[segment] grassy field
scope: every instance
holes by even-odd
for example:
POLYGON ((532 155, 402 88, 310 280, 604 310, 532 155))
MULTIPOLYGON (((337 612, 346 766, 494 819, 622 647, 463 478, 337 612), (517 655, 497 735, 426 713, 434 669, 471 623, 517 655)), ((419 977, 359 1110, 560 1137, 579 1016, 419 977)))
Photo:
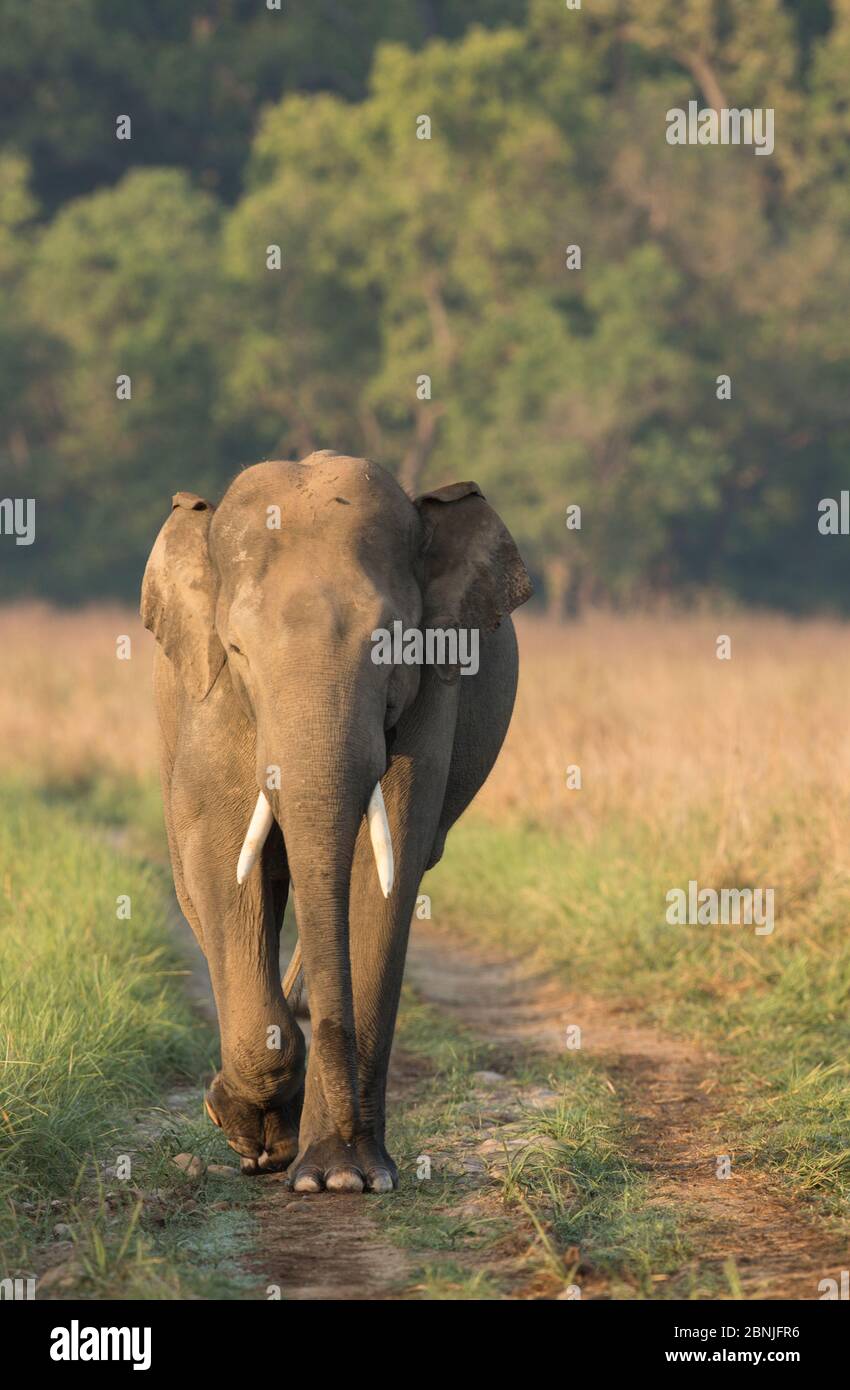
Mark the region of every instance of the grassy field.
MULTIPOLYGON (((692 1038, 721 1056, 726 1130, 736 1135, 736 1161, 761 1166, 826 1218, 840 1218, 850 1184, 848 1073, 850 950, 844 924, 850 902, 850 729, 844 693, 850 683, 850 629, 832 622, 796 623, 769 617, 666 614, 650 618, 597 615, 562 629, 528 617, 520 625, 522 679, 514 725, 493 777, 449 842, 445 861, 426 881, 435 921, 558 971, 570 988, 623 1002, 671 1034, 692 1038), (707 887, 773 887, 776 930, 759 936, 752 926, 669 926, 665 918, 667 892, 693 879, 707 887), (721 633, 732 637, 732 660, 718 661, 714 644, 721 633), (569 766, 581 768, 581 789, 567 785, 569 766)), ((178 1221, 157 1234, 144 1198, 178 1182, 168 1158, 182 1147, 227 1161, 219 1135, 200 1120, 200 1093, 144 1147, 136 1199, 128 1187, 118 1208, 92 1174, 116 1153, 132 1148, 132 1112, 184 1077, 196 1085, 215 1053, 210 1031, 189 1013, 165 920, 169 901, 156 782, 149 638, 123 609, 59 614, 39 606, 0 610, 0 736, 4 782, 0 840, 1 1116, 0 1239, 8 1271, 36 1268, 58 1217, 75 1212, 74 1258, 95 1296, 173 1296, 227 1284, 226 1258, 250 1228, 250 1194, 225 1203, 208 1183, 178 1221), (132 919, 116 917, 116 899, 130 895, 132 919), (118 660, 116 642, 131 637, 131 660, 118 660)), ((582 1131, 581 1170, 565 1187, 551 1161, 505 1177, 504 1203, 545 1213, 552 1258, 563 1263, 572 1241, 592 1242, 599 1267, 635 1286, 681 1258, 680 1234, 652 1212, 651 1195, 622 1152, 617 1104, 591 1068, 558 1071, 564 1101, 547 1122, 558 1144, 582 1131)), ((436 1087, 400 1125, 399 1148, 415 1157, 424 1130, 454 1126, 454 1107, 485 1057, 409 999, 401 1023, 402 1046, 438 1064, 436 1087)), ((441 1238, 430 1189, 395 1206, 396 1237, 411 1244, 441 1238)), ((429 1264, 428 1297, 488 1294, 452 1270, 449 1233, 445 1266, 429 1264)))
POLYGON ((826 1213, 843 1212, 850 1187, 850 940, 846 928, 850 899, 850 733, 845 694, 850 678, 850 631, 842 625, 727 616, 723 619, 599 620, 556 636, 532 622, 523 636, 524 673, 518 711, 506 751, 474 814, 453 833, 452 852, 430 878, 434 917, 458 925, 557 969, 569 985, 630 1003, 672 1032, 701 1039, 724 1058, 725 1087, 741 1160, 763 1164, 826 1213), (773 887, 775 895, 775 930, 758 935, 753 925, 668 925, 666 893, 691 881, 712 888, 773 887), (720 632, 732 637, 732 661, 717 660, 714 640, 720 632), (566 789, 566 765, 581 766, 582 789, 566 789))

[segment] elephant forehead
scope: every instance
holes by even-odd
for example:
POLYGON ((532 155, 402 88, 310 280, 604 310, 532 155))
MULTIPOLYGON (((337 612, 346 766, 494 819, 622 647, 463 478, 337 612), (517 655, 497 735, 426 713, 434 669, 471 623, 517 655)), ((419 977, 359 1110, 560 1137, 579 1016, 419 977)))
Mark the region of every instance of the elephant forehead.
POLYGON ((368 461, 323 451, 298 463, 277 460, 264 462, 244 470, 232 483, 217 511, 226 515, 276 504, 285 509, 293 520, 303 517, 308 520, 320 509, 334 515, 347 506, 362 512, 372 511, 395 515, 400 519, 410 516, 415 509, 392 475, 379 466, 368 461))
POLYGON ((420 542, 420 522, 415 508, 390 475, 365 461, 332 458, 323 465, 268 463, 246 470, 231 486, 214 515, 210 533, 212 551, 222 571, 250 568, 260 577, 283 555, 288 563, 313 564, 332 554, 339 574, 352 567, 369 572, 376 578, 401 566, 408 568, 420 542))

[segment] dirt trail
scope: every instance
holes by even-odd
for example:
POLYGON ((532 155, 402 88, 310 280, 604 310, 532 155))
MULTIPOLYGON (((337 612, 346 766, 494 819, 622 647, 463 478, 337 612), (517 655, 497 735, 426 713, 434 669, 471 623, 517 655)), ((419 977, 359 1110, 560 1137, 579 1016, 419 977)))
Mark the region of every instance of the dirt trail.
MULTIPOLYGON (((262 1296, 271 1297, 269 1290, 274 1288, 282 1299, 293 1301, 357 1300, 389 1297, 406 1282, 406 1262, 402 1252, 384 1240, 364 1198, 331 1194, 299 1195, 288 1191, 283 1174, 273 1174, 257 1180, 258 1201, 251 1207, 260 1231, 257 1251, 244 1263, 246 1270, 257 1278, 262 1296)), ((216 1014, 205 958, 188 925, 179 915, 175 933, 187 966, 186 990, 198 1011, 215 1023, 216 1014)), ((310 1024, 307 1019, 299 1020, 309 1041, 310 1024)))
POLYGON ((403 1252, 384 1239, 368 1206, 368 1198, 323 1193, 304 1197, 289 1192, 279 1174, 263 1179, 264 1189, 258 1206, 252 1208, 260 1224, 260 1249, 247 1265, 268 1287, 277 1287, 281 1298, 292 1301, 350 1301, 393 1298, 407 1282, 407 1263, 403 1252))
MULTIPOLYGON (((656 1186, 653 1201, 680 1206, 703 1267, 733 1259, 745 1296, 766 1299, 818 1299, 818 1282, 848 1268, 848 1255, 754 1170, 734 1165, 729 1180, 716 1177, 717 1157, 728 1153, 716 1097, 723 1083, 720 1059, 631 1021, 628 1015, 600 1002, 570 995, 552 978, 417 922, 411 936, 406 976, 420 997, 505 1053, 500 1068, 510 1083, 511 1052, 564 1055, 566 1027, 580 1025, 583 1052, 601 1059, 612 1086, 632 1120, 632 1160, 650 1174, 656 1186)), ((366 1198, 329 1195, 299 1196, 288 1191, 281 1175, 264 1178, 258 1204, 253 1207, 261 1233, 259 1247, 247 1266, 263 1290, 276 1285, 286 1300, 358 1300, 403 1297, 409 1292, 410 1264, 404 1252, 387 1241, 366 1198)), ((391 1105, 411 1103, 423 1072, 415 1060, 394 1052, 390 1079, 391 1105)), ((191 956, 190 992, 206 1013, 212 1009, 204 959, 196 947, 191 956)), ((584 1297, 609 1297, 605 1281, 589 1270, 582 1280, 584 1297)), ((487 1164, 471 1155, 467 1171, 480 1173, 478 1200, 487 1193, 487 1164)), ((483 1148, 500 1149, 498 1123, 483 1148)))
MULTIPOLYGON (((288 1190, 283 1173, 260 1178, 262 1185, 259 1204, 253 1208, 261 1231, 260 1248, 247 1266, 277 1290, 281 1298, 292 1301, 355 1301, 392 1298, 407 1282, 407 1263, 403 1251, 385 1241, 369 1208, 369 1197, 324 1193, 301 1196, 288 1190)), ((298 1018, 309 1045, 310 1019, 298 1018)))
POLYGON ((734 1261, 744 1294, 757 1298, 819 1299, 818 1282, 848 1268, 849 1251, 803 1215, 754 1170, 733 1165, 730 1179, 717 1178, 717 1157, 731 1153, 723 1132, 717 1095, 723 1081, 720 1059, 633 1022, 626 1014, 600 1002, 572 996, 550 978, 459 942, 431 928, 421 930, 418 923, 412 935, 408 971, 417 991, 481 1037, 497 1043, 564 1055, 567 1025, 580 1025, 583 1053, 601 1058, 613 1086, 634 1121, 632 1156, 656 1183, 655 1200, 688 1206, 690 1228, 702 1263, 734 1261))

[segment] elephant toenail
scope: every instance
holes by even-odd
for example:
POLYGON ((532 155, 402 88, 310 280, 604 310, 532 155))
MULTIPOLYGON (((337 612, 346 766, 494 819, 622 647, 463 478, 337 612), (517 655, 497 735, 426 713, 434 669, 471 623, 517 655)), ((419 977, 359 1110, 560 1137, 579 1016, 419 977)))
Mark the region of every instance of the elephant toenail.
POLYGON ((359 1193, 363 1191, 364 1184, 361 1175, 352 1169, 342 1168, 333 1170, 326 1175, 325 1186, 327 1191, 342 1193, 359 1193))
POLYGON ((292 1185, 294 1191, 308 1193, 316 1193, 322 1190, 321 1174, 319 1170, 311 1168, 301 1170, 295 1179, 292 1185))
POLYGON ((372 1169, 368 1174, 368 1189, 374 1193, 387 1193, 393 1191, 394 1187, 393 1179, 389 1171, 383 1168, 372 1169))

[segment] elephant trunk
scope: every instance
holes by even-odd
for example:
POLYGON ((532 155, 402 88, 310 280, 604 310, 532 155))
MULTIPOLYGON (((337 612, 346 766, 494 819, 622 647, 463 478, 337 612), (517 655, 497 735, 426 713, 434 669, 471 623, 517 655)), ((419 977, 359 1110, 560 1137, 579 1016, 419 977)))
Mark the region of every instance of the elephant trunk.
POLYGON ((297 713, 289 700, 274 711, 258 709, 258 762, 261 779, 272 764, 280 767, 280 786, 263 793, 246 836, 248 856, 259 853, 259 835, 266 833, 271 811, 283 834, 314 1025, 309 1066, 315 1072, 333 1130, 350 1143, 358 1122, 357 1057, 349 948, 349 894, 355 847, 366 814, 382 892, 391 892, 393 869, 392 845, 380 783, 386 756, 382 723, 367 716, 349 682, 347 688, 335 689, 331 705, 304 702, 297 713))

